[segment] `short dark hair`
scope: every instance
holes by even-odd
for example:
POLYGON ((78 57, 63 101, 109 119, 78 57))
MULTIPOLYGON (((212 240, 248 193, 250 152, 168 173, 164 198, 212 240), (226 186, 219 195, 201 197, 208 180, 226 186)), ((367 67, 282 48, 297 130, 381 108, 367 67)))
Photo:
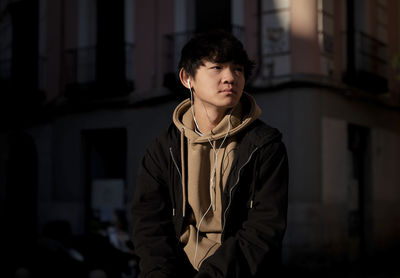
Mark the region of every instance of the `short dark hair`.
POLYGON ((179 62, 179 69, 184 69, 189 75, 194 77, 198 68, 203 65, 203 59, 207 60, 211 62, 220 63, 233 62, 244 67, 244 73, 246 81, 249 78, 254 67, 254 62, 249 59, 247 53, 244 48, 242 43, 233 35, 227 31, 219 30, 214 30, 207 32, 198 34, 188 41, 182 49, 181 54, 181 58, 179 62))

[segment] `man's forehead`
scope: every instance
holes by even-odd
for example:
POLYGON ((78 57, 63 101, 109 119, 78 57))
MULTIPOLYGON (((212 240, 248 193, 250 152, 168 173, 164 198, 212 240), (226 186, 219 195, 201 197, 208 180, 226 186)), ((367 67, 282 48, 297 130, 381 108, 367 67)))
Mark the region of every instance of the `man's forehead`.
POLYGON ((238 63, 237 62, 233 60, 227 61, 219 61, 207 58, 204 58, 200 61, 202 62, 201 65, 204 66, 208 63, 215 64, 233 64, 239 66, 243 66, 242 64, 238 63))

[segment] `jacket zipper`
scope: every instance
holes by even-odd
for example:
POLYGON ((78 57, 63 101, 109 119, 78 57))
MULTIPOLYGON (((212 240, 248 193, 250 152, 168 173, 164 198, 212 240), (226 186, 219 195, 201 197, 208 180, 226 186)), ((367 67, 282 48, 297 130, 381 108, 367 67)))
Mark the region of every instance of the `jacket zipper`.
MULTIPOLYGON (((182 177, 181 172, 173 155, 172 151, 172 147, 169 148, 169 149, 171 157, 176 168, 179 174, 180 178, 181 181, 182 179, 182 177)), ((176 210, 174 206, 172 213, 174 217, 176 214, 176 210)), ((175 192, 171 193, 174 194, 174 193, 175 192)))
POLYGON ((182 177, 181 172, 173 155, 172 151, 172 147, 169 148, 169 149, 171 157, 176 168, 180 176, 180 177, 182 181, 182 177))
MULTIPOLYGON (((233 190, 237 185, 239 183, 241 170, 249 163, 253 155, 259 148, 260 147, 256 147, 252 152, 249 157, 247 161, 241 166, 238 172, 238 176, 236 182, 231 188, 229 192, 229 201, 227 206, 224 212, 224 222, 221 234, 223 238, 226 222, 226 215, 231 204, 232 198, 232 194, 233 190)), ((251 202, 252 204, 252 201, 251 202)))

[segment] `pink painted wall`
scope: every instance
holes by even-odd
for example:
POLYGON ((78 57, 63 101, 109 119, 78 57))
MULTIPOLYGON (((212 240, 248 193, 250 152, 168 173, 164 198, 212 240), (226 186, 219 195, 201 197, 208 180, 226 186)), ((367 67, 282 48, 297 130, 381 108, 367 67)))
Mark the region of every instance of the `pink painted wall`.
POLYGON ((136 44, 134 57, 135 65, 135 83, 136 89, 140 91, 147 90, 161 86, 165 67, 165 35, 173 32, 174 17, 173 8, 173 0, 149 0, 145 1, 136 1, 135 17, 136 35, 136 44))
MULTIPOLYGON (((243 1, 243 8, 244 18, 245 32, 244 45, 249 55, 250 59, 255 60, 257 63, 259 58, 258 55, 258 48, 259 48, 258 44, 259 40, 258 35, 258 19, 257 12, 258 14, 257 5, 257 1, 243 1)), ((257 64, 256 66, 262 66, 257 64)))
POLYGON ((317 0, 295 0, 297 1, 291 1, 291 52, 292 74, 320 74, 320 53, 318 41, 317 24, 318 15, 317 12, 317 0))
POLYGON ((344 5, 343 1, 334 1, 334 11, 335 15, 334 28, 335 28, 334 35, 334 66, 333 71, 334 79, 340 82, 342 78, 343 59, 343 55, 346 55, 346 50, 343 46, 343 34, 342 23, 346 16, 343 12, 344 11, 343 6, 344 5))

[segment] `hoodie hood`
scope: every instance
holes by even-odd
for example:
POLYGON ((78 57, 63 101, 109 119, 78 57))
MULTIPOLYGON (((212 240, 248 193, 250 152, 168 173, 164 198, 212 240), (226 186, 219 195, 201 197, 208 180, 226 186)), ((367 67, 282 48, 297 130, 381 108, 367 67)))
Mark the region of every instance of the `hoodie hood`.
POLYGON ((237 106, 233 108, 231 116, 227 114, 213 130, 208 134, 201 136, 195 132, 195 125, 193 120, 193 116, 190 110, 191 108, 191 103, 190 99, 186 99, 177 106, 173 114, 173 121, 175 125, 180 131, 184 130, 184 135, 193 143, 205 143, 205 142, 217 140, 225 138, 229 119, 230 119, 231 128, 228 136, 232 136, 250 124, 261 115, 261 109, 256 103, 253 97, 247 93, 243 93, 240 101, 237 106))

